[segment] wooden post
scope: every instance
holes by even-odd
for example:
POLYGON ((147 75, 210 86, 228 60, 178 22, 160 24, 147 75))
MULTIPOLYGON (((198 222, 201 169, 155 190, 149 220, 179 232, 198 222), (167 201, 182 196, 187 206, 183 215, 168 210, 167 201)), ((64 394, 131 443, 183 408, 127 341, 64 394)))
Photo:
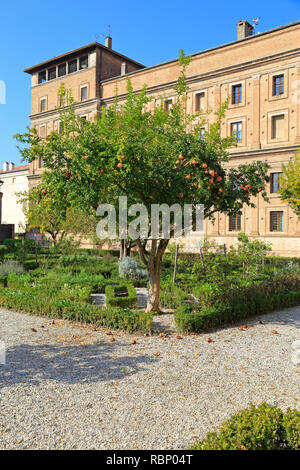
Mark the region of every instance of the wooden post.
POLYGON ((177 268, 177 264, 178 256, 179 246, 180 245, 176 244, 175 257, 174 264, 173 281, 174 284, 176 280, 177 268))
POLYGON ((25 261, 25 235, 23 235, 22 238, 22 264, 24 267, 25 261))
POLYGON ((203 270, 205 271, 205 269, 202 250, 201 242, 200 244, 200 258, 203 270))
POLYGON ((35 236, 35 253, 36 263, 38 263, 38 251, 37 240, 35 236))

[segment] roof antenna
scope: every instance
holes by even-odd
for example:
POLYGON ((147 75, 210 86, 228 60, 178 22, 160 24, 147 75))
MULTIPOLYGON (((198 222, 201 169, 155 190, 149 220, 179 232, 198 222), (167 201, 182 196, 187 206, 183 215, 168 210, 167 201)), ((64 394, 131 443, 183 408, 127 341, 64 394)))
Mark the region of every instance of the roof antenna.
MULTIPOLYGON (((254 30, 255 30, 255 26, 256 26, 258 25, 261 18, 262 17, 256 17, 258 18, 254 18, 252 21, 254 26, 254 30)), ((259 34, 259 32, 256 33, 259 34)))
POLYGON ((105 26, 108 26, 108 35, 106 35, 102 33, 95 35, 96 42, 98 42, 98 39, 102 37, 104 38, 108 36, 109 37, 111 37, 111 25, 109 24, 105 26))

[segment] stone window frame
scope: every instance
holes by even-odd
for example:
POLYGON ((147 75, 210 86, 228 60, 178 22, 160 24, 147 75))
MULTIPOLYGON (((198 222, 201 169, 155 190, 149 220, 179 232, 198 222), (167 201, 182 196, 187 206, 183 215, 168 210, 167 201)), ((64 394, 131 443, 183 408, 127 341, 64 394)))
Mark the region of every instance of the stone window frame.
MULTIPOLYGON (((270 176, 269 189, 270 197, 279 197, 279 190, 276 192, 277 191, 273 191, 273 182, 274 184, 273 176, 274 174, 278 174, 280 175, 283 173, 281 169, 271 168, 270 171, 270 176)), ((280 182, 279 184, 279 188, 280 190, 280 182)))
POLYGON ((289 82, 289 75, 288 70, 279 70, 268 75, 268 89, 269 101, 274 101, 288 98, 289 82), (278 75, 283 75, 284 77, 284 93, 279 95, 273 95, 273 80, 275 76, 280 76, 278 75))
POLYGON ((48 110, 48 95, 46 95, 39 98, 39 111, 40 113, 45 112, 48 110), (42 102, 44 99, 46 103, 45 106, 45 110, 42 110, 42 102))
POLYGON ((228 105, 228 109, 232 109, 236 108, 245 107, 246 105, 246 80, 241 80, 234 82, 230 82, 228 85, 229 89, 229 93, 228 94, 230 97, 228 105), (240 103, 233 103, 232 100, 232 91, 234 86, 238 86, 236 85, 241 85, 242 87, 242 98, 240 103))
POLYGON ((227 136, 230 137, 231 135, 231 125, 235 123, 242 122, 242 140, 239 142, 234 143, 231 148, 240 147, 246 147, 247 143, 247 120, 246 116, 238 116, 234 118, 227 119, 227 136))
POLYGON ((272 112, 269 112, 267 116, 268 121, 267 124, 268 133, 267 140, 268 144, 272 144, 276 143, 287 142, 289 141, 289 110, 285 108, 285 109, 272 112), (281 138, 273 138, 273 117, 285 115, 284 136, 281 138))
POLYGON ((202 114, 206 113, 208 109, 208 95, 207 88, 205 89, 201 89, 193 92, 193 112, 199 112, 202 114), (204 94, 204 109, 202 110, 197 109, 197 96, 201 94, 204 94))
POLYGON ((266 231, 265 236, 286 236, 288 233, 288 212, 286 207, 281 205, 278 205, 274 206, 270 206, 266 207, 265 212, 265 220, 266 222, 265 227, 266 231), (272 212, 283 212, 283 231, 271 231, 270 228, 270 213, 272 212))
POLYGON ((79 85, 79 100, 80 102, 84 102, 88 100, 89 100, 89 83, 85 83, 81 85, 79 85), (83 99, 82 100, 82 95, 81 95, 83 87, 84 88, 88 89, 87 90, 87 97, 83 99))
POLYGON ((44 124, 39 124, 39 133, 38 133, 40 138, 45 139, 46 139, 47 135, 47 123, 42 123, 44 124), (45 133, 44 137, 41 137, 41 128, 44 128, 45 129, 45 133))
POLYGON ((225 231, 226 235, 238 236, 237 235, 237 233, 241 232, 245 232, 245 216, 244 211, 240 216, 240 229, 234 230, 230 230, 230 216, 227 216, 225 217, 226 221, 225 231))
POLYGON ((167 108, 166 105, 167 102, 171 102, 171 108, 174 104, 174 97, 172 96, 168 97, 167 97, 163 99, 163 105, 164 111, 170 110, 170 108, 167 108))

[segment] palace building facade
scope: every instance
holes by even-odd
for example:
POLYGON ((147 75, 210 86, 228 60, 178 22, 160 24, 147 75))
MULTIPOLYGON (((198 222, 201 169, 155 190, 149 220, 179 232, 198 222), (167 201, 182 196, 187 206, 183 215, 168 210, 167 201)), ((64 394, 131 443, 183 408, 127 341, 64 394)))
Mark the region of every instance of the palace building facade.
MULTIPOLYGON (((255 208, 245 207, 241 216, 229 217, 218 213, 214 224, 206 220, 205 234, 228 247, 236 242, 238 232, 243 231, 249 236, 271 242, 275 255, 300 256, 300 221, 291 208, 281 201, 278 194, 282 164, 286 164, 300 147, 300 21, 259 34, 253 34, 253 26, 242 20, 237 25, 237 40, 193 55, 187 70, 189 90, 187 96, 187 112, 201 111, 205 122, 203 129, 204 136, 214 118, 214 113, 222 102, 229 98, 228 110, 222 124, 221 133, 223 137, 234 134, 237 143, 230 149, 230 167, 256 160, 267 161, 270 166, 270 182, 267 188, 269 202, 265 202, 261 196, 254 199, 255 208)), ((171 106, 175 96, 174 86, 181 71, 177 59, 153 66, 146 67, 112 50, 110 38, 106 38, 105 46, 94 43, 24 70, 32 75, 32 86, 31 125, 36 127, 41 137, 45 137, 52 131, 59 131, 58 92, 61 82, 73 92, 76 112, 85 119, 91 120, 100 115, 101 106, 110 106, 117 93, 120 102, 126 99, 126 79, 130 78, 134 91, 139 92, 146 83, 147 93, 154 99, 149 103, 150 109, 163 101, 166 109, 171 106)), ((38 160, 29 165, 29 187, 37 184, 42 170, 42 163, 38 160)))

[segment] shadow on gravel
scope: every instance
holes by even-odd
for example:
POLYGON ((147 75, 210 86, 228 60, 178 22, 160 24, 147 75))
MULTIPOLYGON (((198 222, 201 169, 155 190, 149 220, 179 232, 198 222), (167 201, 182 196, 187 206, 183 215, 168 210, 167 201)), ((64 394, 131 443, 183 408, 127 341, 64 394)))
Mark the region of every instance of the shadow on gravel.
POLYGON ((45 380, 69 384, 82 383, 89 383, 118 380, 137 373, 144 369, 140 366, 150 364, 158 361, 158 358, 150 358, 143 355, 114 357, 117 353, 116 348, 123 345, 119 342, 115 344, 97 343, 88 346, 40 345, 32 345, 24 344, 6 349, 6 366, 0 365, 0 388, 5 387, 12 386, 19 383, 25 383, 31 385, 38 385, 45 380))

